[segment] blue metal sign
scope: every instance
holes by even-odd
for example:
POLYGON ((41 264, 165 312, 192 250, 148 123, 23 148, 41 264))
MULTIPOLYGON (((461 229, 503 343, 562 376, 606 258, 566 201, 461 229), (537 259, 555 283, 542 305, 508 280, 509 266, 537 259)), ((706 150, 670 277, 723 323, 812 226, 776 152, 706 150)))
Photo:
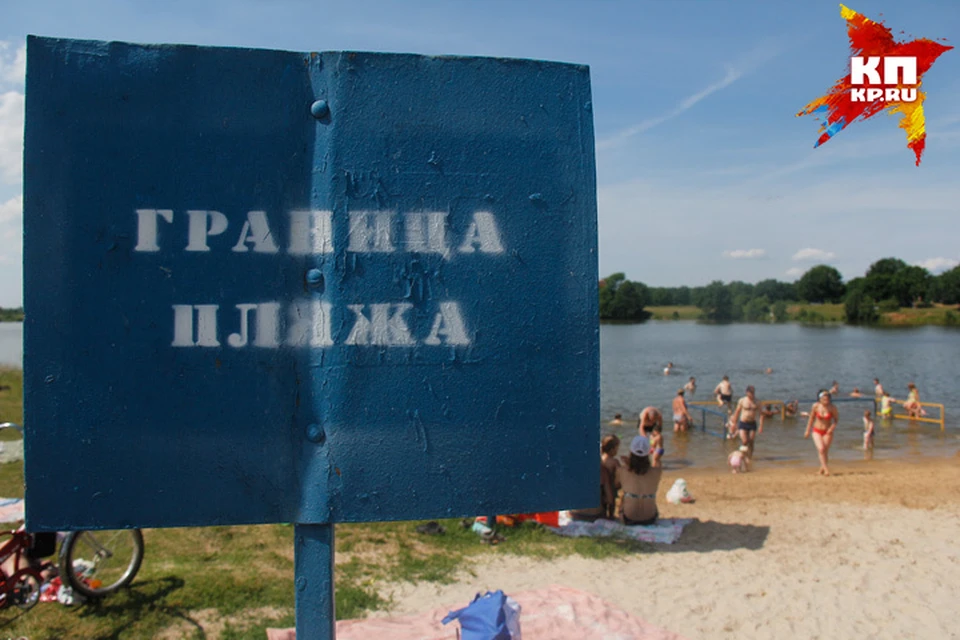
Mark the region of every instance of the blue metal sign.
POLYGON ((593 505, 598 497, 598 357, 595 163, 588 68, 538 61, 335 52, 323 54, 185 46, 151 46, 29 37, 27 64, 24 211, 26 502, 28 526, 35 531, 283 522, 319 524, 539 511, 593 505))

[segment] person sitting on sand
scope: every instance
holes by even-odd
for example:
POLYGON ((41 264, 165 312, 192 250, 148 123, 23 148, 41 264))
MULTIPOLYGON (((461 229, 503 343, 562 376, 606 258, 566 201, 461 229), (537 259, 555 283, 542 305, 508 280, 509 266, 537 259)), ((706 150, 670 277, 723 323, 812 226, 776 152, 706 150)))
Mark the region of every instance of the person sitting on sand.
POLYGON ((609 424, 614 426, 618 426, 622 425, 622 414, 619 413, 615 414, 614 419, 609 422, 609 424))
POLYGON ((863 447, 865 451, 873 448, 875 431, 875 425, 869 410, 865 410, 863 418, 864 429, 863 440, 863 447))
POLYGON ((688 381, 684 386, 684 390, 690 395, 695 394, 696 390, 696 381, 695 377, 691 376, 688 381))
POLYGON ((599 506, 585 509, 570 510, 570 515, 573 520, 592 522, 600 518, 604 518, 613 513, 617 492, 616 470, 619 466, 619 462, 616 457, 620 442, 618 437, 614 435, 608 435, 601 440, 600 491, 600 501, 599 506))
POLYGON ((819 474, 829 476, 828 461, 829 450, 832 443, 839 416, 837 406, 833 405, 830 393, 826 390, 821 390, 818 394, 818 401, 812 405, 805 433, 804 438, 810 437, 812 431, 820 462, 819 474))
POLYGON ((650 460, 650 442, 645 436, 635 436, 631 442, 628 463, 617 470, 617 479, 623 490, 622 511, 621 520, 626 525, 649 525, 655 523, 659 515, 656 502, 656 498, 662 474, 662 468, 652 467, 650 460))
POLYGON ((720 383, 715 387, 714 392, 719 407, 725 407, 729 410, 733 395, 733 389, 728 376, 724 375, 720 383))
POLYGON ((854 387, 853 391, 849 394, 849 396, 855 398, 859 398, 863 395, 860 391, 858 387, 854 387))
POLYGON ((677 394, 672 402, 672 408, 674 428, 674 432, 686 431, 692 422, 684 396, 685 391, 682 388, 677 390, 677 394))

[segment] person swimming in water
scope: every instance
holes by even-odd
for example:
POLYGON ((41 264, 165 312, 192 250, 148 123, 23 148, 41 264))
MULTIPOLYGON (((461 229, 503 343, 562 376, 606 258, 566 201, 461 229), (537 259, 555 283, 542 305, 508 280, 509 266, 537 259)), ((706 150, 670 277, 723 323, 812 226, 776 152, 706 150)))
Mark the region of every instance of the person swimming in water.
POLYGON ((622 425, 622 414, 619 413, 615 414, 614 419, 609 422, 609 424, 614 426, 618 426, 622 425))
POLYGON ((696 390, 696 377, 691 376, 688 382, 684 385, 684 389, 687 393, 691 395, 695 394, 696 390))
POLYGON ((818 401, 811 406, 804 438, 810 437, 812 432, 813 440, 817 449, 820 464, 819 475, 830 476, 828 465, 829 450, 832 443, 839 416, 837 407, 833 405, 831 395, 828 390, 821 390, 818 394, 818 401))
POLYGON ((664 375, 669 375, 672 370, 674 366, 672 362, 669 362, 667 366, 664 369, 664 375))

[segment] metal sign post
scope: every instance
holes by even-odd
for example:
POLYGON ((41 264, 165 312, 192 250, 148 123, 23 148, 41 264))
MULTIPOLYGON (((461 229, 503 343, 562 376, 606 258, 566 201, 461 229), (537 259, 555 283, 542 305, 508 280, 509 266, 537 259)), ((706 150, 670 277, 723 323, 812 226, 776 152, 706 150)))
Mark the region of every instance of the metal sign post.
POLYGON ((597 501, 599 398, 597 231, 594 147, 588 68, 540 61, 337 52, 313 53, 28 38, 24 173, 24 354, 26 517, 32 531, 295 522, 297 619, 301 637, 333 637, 333 524, 531 512, 590 506, 597 501))

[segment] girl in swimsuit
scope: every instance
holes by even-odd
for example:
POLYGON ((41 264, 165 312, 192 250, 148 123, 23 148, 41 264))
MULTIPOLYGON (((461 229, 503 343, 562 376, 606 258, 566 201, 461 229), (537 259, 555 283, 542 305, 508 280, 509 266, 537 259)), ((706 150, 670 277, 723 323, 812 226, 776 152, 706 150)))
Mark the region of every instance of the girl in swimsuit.
POLYGON ((820 465, 819 474, 829 476, 828 461, 828 455, 839 416, 837 408, 831 401, 831 394, 826 390, 821 390, 818 395, 818 401, 812 405, 805 433, 804 438, 810 437, 812 430, 813 440, 817 449, 820 465))

